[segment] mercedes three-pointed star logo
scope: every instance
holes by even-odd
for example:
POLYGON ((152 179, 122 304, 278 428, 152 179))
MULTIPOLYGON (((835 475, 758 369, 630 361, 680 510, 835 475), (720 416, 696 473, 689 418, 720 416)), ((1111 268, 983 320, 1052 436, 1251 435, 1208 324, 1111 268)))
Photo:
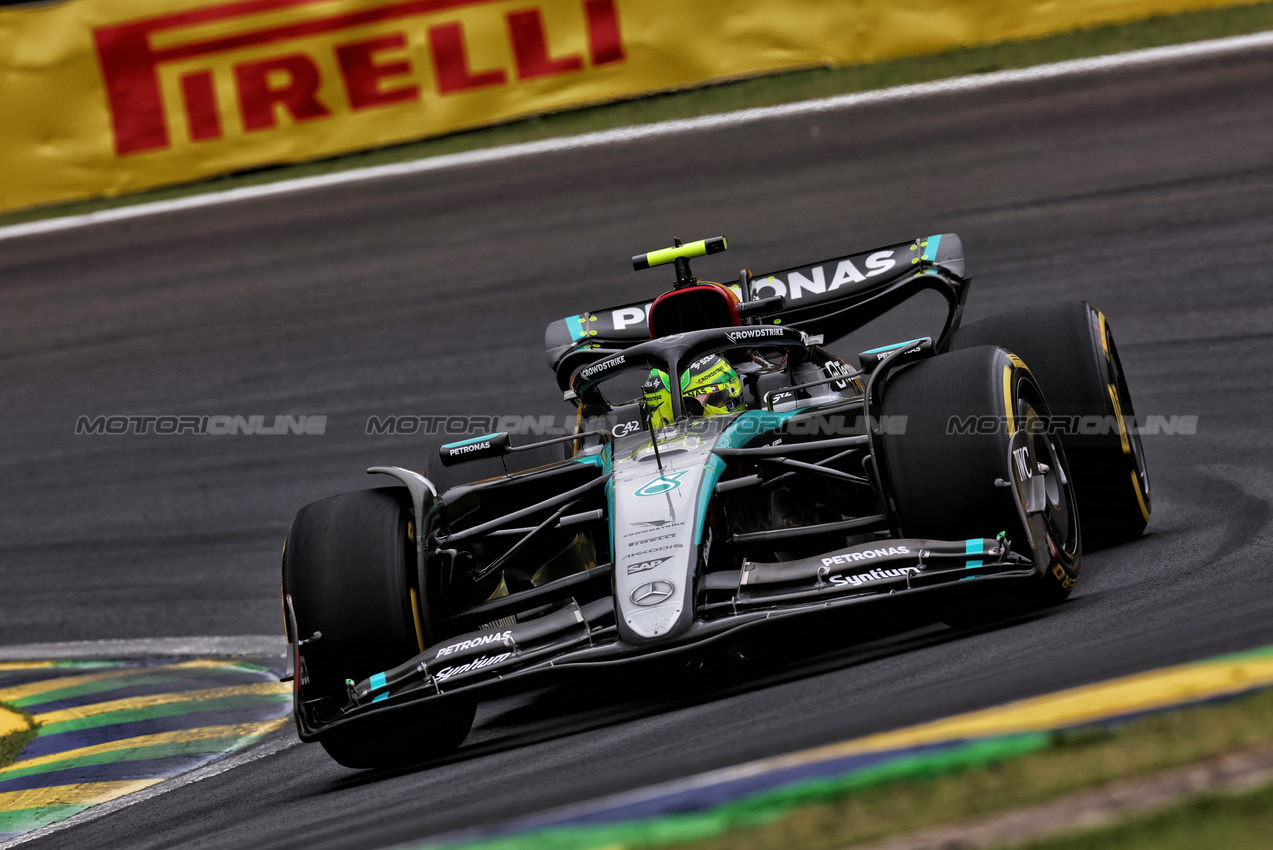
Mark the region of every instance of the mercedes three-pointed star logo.
POLYGON ((673 595, 675 588, 671 582, 659 580, 641 585, 634 590, 630 596, 632 602, 639 606, 647 607, 656 605, 667 600, 673 595))

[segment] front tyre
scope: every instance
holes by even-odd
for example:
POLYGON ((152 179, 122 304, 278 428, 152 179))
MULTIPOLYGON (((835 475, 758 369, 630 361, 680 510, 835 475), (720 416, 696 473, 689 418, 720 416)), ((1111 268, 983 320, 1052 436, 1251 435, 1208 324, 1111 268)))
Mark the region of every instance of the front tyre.
MULTIPOLYGON (((393 487, 346 493, 304 506, 295 517, 285 545, 283 564, 283 592, 290 600, 297 630, 293 638, 302 640, 295 711, 313 726, 320 726, 337 718, 348 701, 345 679, 360 681, 406 661, 423 649, 423 612, 414 596, 411 578, 415 571, 414 522, 412 507, 403 488, 393 487)), ((452 751, 462 742, 473 722, 474 705, 410 713, 409 718, 381 724, 368 723, 319 739, 329 754, 342 765, 356 768, 389 767, 415 763, 452 751)))
MULTIPOLYGON (((1039 386, 1024 362, 1000 347, 986 346, 941 355, 902 369, 885 385, 882 412, 891 422, 906 416, 904 432, 884 436, 884 456, 896 510, 904 536, 947 540, 993 538, 1003 531, 1015 551, 1033 560, 1036 578, 1008 593, 985 597, 979 619, 996 618, 1025 608, 1058 603, 1068 597, 1079 575, 1081 552, 1080 525, 1074 491, 1063 447, 1047 426, 1051 414, 1039 386)), ((941 616, 952 624, 968 606, 959 603, 941 616)))

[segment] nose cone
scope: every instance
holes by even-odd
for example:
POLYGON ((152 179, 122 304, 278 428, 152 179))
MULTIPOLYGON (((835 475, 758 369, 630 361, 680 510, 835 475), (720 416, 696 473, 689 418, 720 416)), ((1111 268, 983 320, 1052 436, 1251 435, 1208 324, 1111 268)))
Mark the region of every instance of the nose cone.
POLYGON ((661 470, 654 459, 646 436, 644 444, 626 452, 616 451, 611 513, 614 554, 614 590, 619 634, 626 642, 641 644, 671 640, 688 627, 692 614, 691 592, 698 551, 696 519, 700 489, 704 482, 705 463, 710 457, 710 444, 705 451, 674 444, 675 440, 664 442, 661 470))
POLYGON ((632 604, 625 613, 624 620, 636 638, 654 642, 661 637, 665 639, 674 635, 676 625, 684 608, 682 600, 675 583, 661 579, 638 585, 629 595, 629 600, 632 604))
POLYGON ((672 641, 688 630, 693 620, 693 590, 706 515, 710 508, 711 494, 725 464, 712 451, 723 433, 732 426, 734 416, 684 420, 657 432, 660 457, 656 458, 648 431, 616 439, 612 454, 612 481, 609 490, 616 618, 620 637, 631 644, 652 644, 672 641))

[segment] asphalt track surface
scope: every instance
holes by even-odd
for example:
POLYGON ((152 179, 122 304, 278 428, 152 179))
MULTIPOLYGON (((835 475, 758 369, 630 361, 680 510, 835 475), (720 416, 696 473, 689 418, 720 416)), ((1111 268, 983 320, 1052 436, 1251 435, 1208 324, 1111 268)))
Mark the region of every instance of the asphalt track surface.
POLYGON ((296 747, 35 842, 37 847, 164 848, 372 847, 416 839, 807 746, 826 743, 1174 662, 1273 643, 1273 442, 1268 425, 1273 399, 1273 135, 1273 51, 1268 50, 958 94, 299 194, 9 241, 0 247, 0 573, 4 599, 0 642, 264 633, 279 629, 278 554, 291 514, 308 500, 373 483, 360 470, 377 463, 422 467, 429 439, 363 435, 367 416, 397 413, 561 413, 540 341, 550 319, 659 291, 661 272, 631 273, 625 257, 682 238, 727 234, 731 253, 698 263, 700 275, 730 278, 742 264, 759 271, 941 231, 962 234, 974 276, 968 319, 1045 300, 1088 298, 1112 323, 1139 414, 1199 415, 1197 435, 1145 437, 1155 507, 1149 535, 1135 544, 1089 554, 1072 601, 1045 616, 972 634, 930 626, 827 652, 814 641, 753 665, 609 682, 601 690, 573 683, 483 706, 470 743, 446 763, 385 775, 339 769, 318 747, 296 747), (103 414, 327 414, 325 436, 73 436, 77 416, 103 414))

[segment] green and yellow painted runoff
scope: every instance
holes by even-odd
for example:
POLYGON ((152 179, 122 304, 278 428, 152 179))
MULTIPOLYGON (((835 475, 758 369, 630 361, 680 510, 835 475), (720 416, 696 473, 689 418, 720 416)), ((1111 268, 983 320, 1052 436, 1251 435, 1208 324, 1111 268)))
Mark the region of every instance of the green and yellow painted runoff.
POLYGON ((28 714, 16 707, 0 703, 0 769, 11 763, 34 735, 36 723, 28 714))
POLYGON ((260 668, 218 660, 197 660, 174 664, 108 662, 0 664, 0 699, 14 708, 0 712, 0 730, 22 722, 18 734, 34 735, 11 764, 0 764, 0 841, 63 820, 90 807, 148 787, 244 747, 286 724, 290 708, 290 687, 260 668))
POLYGON ((0 738, 6 738, 13 734, 28 731, 30 727, 26 718, 22 714, 0 704, 0 738))
POLYGON ((1112 718, 1144 713, 1273 686, 1273 648, 1261 654, 1244 655, 1162 669, 1062 691, 1001 706, 808 751, 792 756, 801 761, 873 751, 919 746, 954 739, 967 739, 1061 729, 1098 723, 1112 718))
MULTIPOLYGON (((992 765, 1011 764, 1021 757, 1042 757, 1079 730, 1099 729, 1137 719, 1149 723, 1167 709, 1184 708, 1273 688, 1273 646, 1245 653, 1176 666, 1083 686, 906 728, 749 763, 647 791, 641 801, 642 816, 634 819, 627 801, 604 801, 519 832, 513 824, 490 836, 428 847, 458 850, 592 850, 659 846, 686 843, 704 847, 771 846, 780 830, 744 842, 736 831, 775 825, 803 807, 826 804, 901 781, 925 779, 920 806, 932 805, 932 782, 943 775, 992 765)), ((880 817, 895 809, 885 806, 880 817)))
MULTIPOLYGON (((91 668, 50 665, 0 666, 0 699, 11 707, 0 709, 0 731, 29 735, 34 724, 37 733, 14 763, 0 767, 0 841, 42 827, 96 805, 148 787, 252 743, 287 722, 289 688, 260 670, 219 660, 166 665, 102 664, 91 668)), ((740 770, 749 778, 746 793, 699 812, 675 788, 664 793, 670 814, 636 822, 591 812, 588 826, 567 821, 535 831, 466 845, 472 847, 539 846, 596 847, 653 834, 672 835, 682 828, 701 834, 712 823, 734 822, 721 812, 747 810, 746 819, 760 822, 780 815, 795 804, 920 773, 927 775, 1001 761, 1048 748, 1054 731, 1089 726, 1273 687, 1273 647, 1124 677, 927 723, 769 759, 701 778, 707 786, 735 781, 740 770), (758 776, 774 776, 772 787, 756 792, 758 776)))

